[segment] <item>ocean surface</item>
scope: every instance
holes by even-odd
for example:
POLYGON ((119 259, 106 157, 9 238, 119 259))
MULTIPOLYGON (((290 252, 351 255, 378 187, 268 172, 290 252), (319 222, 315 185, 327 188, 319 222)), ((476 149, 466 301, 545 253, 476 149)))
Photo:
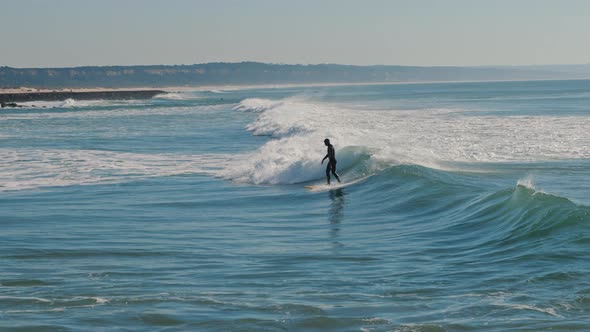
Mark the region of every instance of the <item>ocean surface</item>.
POLYGON ((590 331, 590 81, 507 82, 301 87, 173 92, 142 101, 96 101, 32 102, 19 109, 2 109, 0 118, 0 331, 402 331, 590 331), (322 185, 325 181, 325 137, 334 143, 342 184, 322 185))

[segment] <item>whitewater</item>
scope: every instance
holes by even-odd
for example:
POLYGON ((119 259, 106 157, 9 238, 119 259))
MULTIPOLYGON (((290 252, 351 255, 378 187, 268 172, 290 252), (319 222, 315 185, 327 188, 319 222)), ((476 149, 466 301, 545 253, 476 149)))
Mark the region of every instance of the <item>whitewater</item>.
POLYGON ((325 86, 173 91, 146 101, 95 101, 35 102, 0 112, 0 256, 3 262, 0 278, 0 329, 10 331, 114 330, 209 331, 245 330, 346 331, 587 331, 590 327, 590 263, 585 259, 590 253, 590 130, 590 81, 547 81, 325 86), (325 186, 324 138, 334 143, 342 185, 325 186), (306 190, 307 185, 318 185, 319 190, 306 190))

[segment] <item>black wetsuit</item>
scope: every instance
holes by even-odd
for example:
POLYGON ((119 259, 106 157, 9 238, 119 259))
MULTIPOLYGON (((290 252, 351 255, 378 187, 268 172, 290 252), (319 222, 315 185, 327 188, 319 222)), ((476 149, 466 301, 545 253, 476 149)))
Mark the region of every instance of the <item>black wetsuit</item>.
POLYGON ((327 148, 327 154, 325 158, 324 156, 324 159, 328 158, 329 160, 326 170, 327 183, 330 184, 330 173, 332 173, 339 183, 340 181, 339 177, 336 171, 336 164, 337 162, 335 156, 335 151, 333 145, 329 144, 327 148))

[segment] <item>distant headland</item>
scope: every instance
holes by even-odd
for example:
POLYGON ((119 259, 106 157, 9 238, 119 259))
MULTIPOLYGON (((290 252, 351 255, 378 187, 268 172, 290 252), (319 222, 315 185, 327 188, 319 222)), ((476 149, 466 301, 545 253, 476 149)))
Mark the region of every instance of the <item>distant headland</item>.
POLYGON ((61 101, 69 99, 82 100, 96 100, 100 99, 111 100, 150 99, 159 94, 166 93, 162 90, 148 89, 71 89, 49 90, 21 88, 19 89, 0 89, 0 104, 1 108, 12 107, 19 107, 18 102, 43 101, 61 101))
POLYGON ((470 67, 455 67, 443 66, 425 67, 384 65, 362 66, 331 64, 302 65, 284 64, 272 64, 253 62, 241 62, 239 63, 211 63, 188 65, 111 66, 96 66, 61 68, 24 68, 0 67, 0 88, 26 87, 47 89, 74 88, 138 88, 143 87, 158 88, 172 86, 234 85, 330 83, 379 83, 414 82, 472 81, 554 79, 590 79, 590 65, 532 66, 470 67))
POLYGON ((92 99, 141 99, 150 98, 162 92, 165 87, 195 87, 228 85, 239 86, 249 85, 320 84, 452 82, 465 81, 543 80, 568 79, 590 79, 590 65, 519 66, 475 67, 453 67, 445 66, 425 67, 384 65, 362 66, 331 64, 300 65, 292 64, 271 64, 255 62, 240 62, 238 63, 211 63, 187 65, 111 66, 97 66, 54 68, 24 68, 0 67, 0 100, 3 106, 11 106, 16 102, 39 100, 92 99))

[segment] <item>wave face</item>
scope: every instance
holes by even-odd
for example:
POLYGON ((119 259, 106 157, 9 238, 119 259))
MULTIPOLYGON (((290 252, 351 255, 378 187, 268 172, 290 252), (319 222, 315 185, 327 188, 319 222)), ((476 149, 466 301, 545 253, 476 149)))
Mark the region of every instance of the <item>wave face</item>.
POLYGON ((128 330, 266 331, 270 330, 319 331, 584 331, 588 329, 590 256, 590 132, 585 128, 590 116, 590 81, 569 81, 266 88, 174 92, 140 103, 102 101, 4 110, 0 114, 0 244, 0 330, 104 330, 105 326, 128 330), (323 139, 330 138, 335 147, 342 184, 324 185, 326 164, 320 163, 326 152, 323 139))

